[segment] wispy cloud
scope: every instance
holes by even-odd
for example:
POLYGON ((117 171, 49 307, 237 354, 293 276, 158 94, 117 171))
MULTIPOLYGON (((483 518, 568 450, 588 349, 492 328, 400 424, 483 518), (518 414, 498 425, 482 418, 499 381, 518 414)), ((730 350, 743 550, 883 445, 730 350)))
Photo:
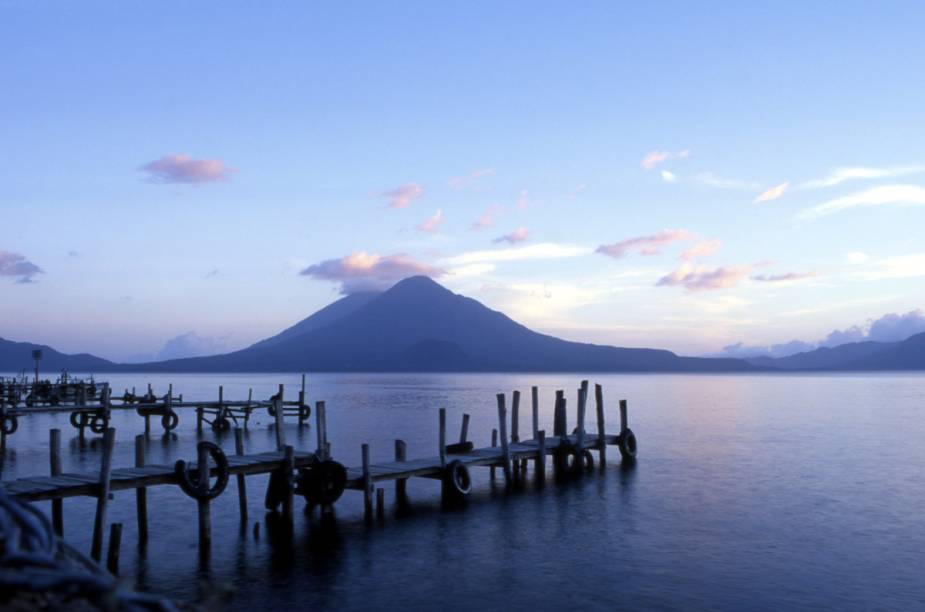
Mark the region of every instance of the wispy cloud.
POLYGON ((489 228, 495 224, 496 217, 503 209, 503 207, 497 204, 493 204, 487 208, 483 214, 472 224, 471 229, 478 230, 489 228))
POLYGON ((775 200, 783 196, 790 184, 788 180, 782 183, 768 189, 759 194, 754 201, 756 203, 763 203, 775 200))
POLYGON ((386 199, 386 207, 395 209, 406 208, 410 205, 412 201, 422 196, 424 192, 423 188, 414 182, 411 182, 392 189, 386 190, 380 193, 380 197, 386 199))
POLYGON ((472 251, 446 258, 442 261, 448 265, 466 265, 480 263, 496 263, 527 260, 560 259, 586 255, 592 252, 590 248, 583 246, 552 243, 539 243, 534 245, 512 248, 472 251))
POLYGON ((798 218, 805 220, 811 220, 853 208, 895 205, 896 206, 920 206, 925 205, 925 188, 917 185, 899 184, 874 187, 860 192, 832 199, 800 212, 798 218))
POLYGON ((677 180, 677 176, 673 173, 667 170, 661 170, 660 175, 663 181, 669 183, 675 183, 677 180))
POLYGON ((690 248, 684 251, 680 256, 681 259, 686 260, 696 259, 695 258, 708 256, 718 251, 721 246, 721 242, 718 240, 706 240, 697 242, 690 248))
POLYGON ((140 167, 139 170, 148 174, 148 180, 157 183, 200 183, 220 181, 226 180, 236 169, 229 167, 221 160, 196 160, 185 154, 175 154, 164 156, 157 160, 148 163, 140 167))
POLYGON ((34 282, 35 276, 43 273, 43 270, 22 255, 6 251, 0 251, 0 277, 7 277, 16 279, 15 282, 19 284, 26 284, 34 282))
POLYGON ((417 230, 430 233, 437 230, 442 222, 443 212, 442 214, 442 209, 438 209, 433 215, 415 227, 417 230))
POLYGON ((520 211, 524 211, 528 210, 530 204, 529 193, 527 190, 521 190, 516 201, 515 205, 516 209, 520 211))
POLYGON ((658 280, 655 286, 682 286, 691 291, 700 291, 725 289, 735 286, 751 272, 753 266, 740 266, 711 268, 700 266, 696 267, 685 261, 674 271, 658 280))
POLYGON ((737 190, 754 190, 760 188, 760 184, 756 182, 718 176, 711 172, 702 172, 693 175, 692 180, 696 182, 713 188, 737 190))
POLYGON ((652 170, 660 164, 671 159, 680 159, 687 158, 690 154, 690 149, 685 149, 677 152, 673 152, 664 150, 653 150, 645 155, 640 162, 640 166, 645 170, 652 170))
POLYGON ((474 187, 481 178, 494 175, 496 171, 492 168, 485 168, 476 170, 464 176, 459 176, 451 178, 448 185, 456 191, 474 187))
POLYGON ((498 243, 503 243, 514 244, 525 241, 529 236, 529 231, 526 227, 521 227, 508 234, 496 238, 493 242, 498 243))
POLYGON ((681 241, 695 240, 697 236, 692 232, 682 229, 667 229, 657 234, 631 238, 609 245, 601 245, 597 248, 596 252, 616 258, 621 258, 632 252, 636 252, 643 255, 655 255, 660 253, 662 248, 670 244, 681 241))
POLYGON ((416 260, 404 253, 383 256, 360 251, 338 259, 326 260, 307 267, 300 272, 301 275, 323 280, 327 280, 341 283, 341 293, 346 294, 370 290, 381 290, 406 277, 417 275, 423 275, 436 278, 446 274, 445 270, 416 260))
POLYGON ((775 274, 766 274, 751 276, 752 280, 763 282, 784 282, 801 280, 817 276, 817 273, 813 272, 800 273, 794 272, 773 275, 775 274))
POLYGON ((876 260, 858 261, 860 271, 851 275, 864 280, 872 280, 921 277, 925 276, 925 253, 914 253, 876 260))
POLYGON ((882 168, 870 167, 838 167, 825 177, 804 182, 797 187, 800 189, 811 189, 831 187, 851 180, 868 180, 888 178, 918 174, 925 172, 925 164, 882 168))

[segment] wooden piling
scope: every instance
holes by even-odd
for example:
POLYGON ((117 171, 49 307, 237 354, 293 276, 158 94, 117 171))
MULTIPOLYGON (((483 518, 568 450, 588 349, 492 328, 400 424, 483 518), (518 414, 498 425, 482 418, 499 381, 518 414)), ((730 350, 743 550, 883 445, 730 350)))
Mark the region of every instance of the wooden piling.
POLYGON ((588 386, 588 381, 586 380, 581 383, 579 391, 579 397, 577 413, 577 447, 580 449, 584 448, 585 430, 585 421, 588 386))
POLYGON ((604 467, 606 460, 605 422, 604 408, 602 390, 601 384, 595 384, 595 395, 598 441, 599 461, 600 467, 604 467))
POLYGON ((558 390, 556 393, 556 399, 554 411, 554 430, 553 435, 559 437, 566 435, 567 424, 565 411, 566 407, 566 402, 563 390, 558 390))
POLYGON ((439 455, 441 468, 446 465, 446 408, 439 408, 439 455))
MULTIPOLYGON (((497 447, 498 430, 493 428, 491 439, 491 447, 497 447)), ((490 478, 494 481, 496 474, 496 468, 493 464, 490 468, 490 478)))
MULTIPOLYGON (((140 487, 136 489, 136 511, 137 519, 139 544, 144 545, 148 539, 147 508, 147 491, 145 487, 140 487)), ((145 435, 139 435, 135 437, 135 468, 145 467, 145 435)))
POLYGON ((537 440, 539 429, 539 408, 538 387, 533 385, 531 389, 532 409, 532 438, 537 440))
POLYGON ((306 391, 306 376, 304 372, 301 377, 301 387, 299 393, 299 415, 298 422, 300 427, 304 424, 304 420, 303 416, 305 407, 306 391))
POLYGON ((317 448, 316 453, 321 460, 329 459, 327 451, 326 424, 326 410, 324 401, 316 401, 316 426, 317 448))
POLYGON ((284 385, 279 384, 278 395, 273 399, 274 406, 276 431, 277 449, 282 450, 286 445, 285 433, 284 428, 283 401, 284 385))
POLYGON ((462 423, 460 433, 459 443, 462 444, 467 441, 468 431, 470 419, 470 415, 464 413, 462 419, 462 423))
POLYGON ((505 394, 499 393, 497 396, 499 424, 499 434, 502 451, 502 459, 504 475, 506 483, 510 484, 512 477, 512 473, 510 459, 510 452, 508 440, 507 423, 507 414, 505 398, 505 394))
POLYGON ((202 434, 203 430, 204 406, 200 405, 196 407, 196 418, 197 416, 196 426, 197 434, 202 434))
POLYGON ((115 429, 107 428, 104 433, 103 440, 103 448, 99 478, 99 487, 92 539, 91 550, 91 556, 97 563, 101 560, 103 536, 103 531, 105 526, 107 505, 110 491, 110 477, 115 435, 115 429))
MULTIPOLYGON (((407 446, 403 440, 397 439, 395 441, 395 462, 402 462, 406 461, 407 446)), ((399 501, 406 497, 406 486, 407 478, 396 479, 396 497, 399 501)))
MULTIPOLYGON (((211 532, 210 501, 204 496, 197 498, 198 514, 199 540, 199 548, 201 557, 207 557, 209 553, 211 545, 211 532)), ((209 452, 205 445, 197 445, 198 487, 202 490, 207 490, 209 487, 209 478, 210 474, 209 463, 209 452)))
POLYGON ((628 428, 627 400, 619 400, 620 422, 620 434, 628 428))
POLYGON ((384 520, 384 497, 385 491, 382 487, 376 489, 376 516, 379 521, 384 520))
POLYGON ((369 445, 363 443, 361 447, 362 463, 362 470, 365 517, 368 519, 372 517, 373 508, 372 503, 372 486, 370 470, 369 445))
MULTIPOLYGON (((240 520, 242 525, 246 525, 248 516, 247 503, 246 479, 244 474, 237 474, 236 479, 238 492, 240 520)), ((236 456, 244 456, 243 432, 240 428, 235 428, 235 452, 236 456)))
POLYGON ((122 523, 111 523, 110 536, 108 545, 107 562, 107 569, 113 576, 118 576, 119 572, 119 563, 121 543, 122 527, 122 523))
POLYGON ((521 395, 519 390, 515 390, 513 393, 511 415, 511 436, 510 441, 513 443, 519 442, 519 413, 520 397, 521 395))
POLYGON ((293 515, 294 493, 292 482, 295 468, 294 461, 294 450, 292 446, 288 445, 284 447, 284 457, 283 468, 285 476, 286 488, 286 494, 283 500, 283 516, 288 520, 291 526, 293 515))
POLYGON ((545 430, 539 430, 536 438, 538 443, 537 448, 537 455, 535 461, 535 471, 538 479, 544 477, 545 473, 546 447, 546 437, 545 430))
MULTIPOLYGON (((60 429, 51 429, 49 433, 50 435, 50 473, 52 477, 59 476, 62 471, 61 454, 60 429)), ((55 533, 59 536, 63 536, 63 500, 56 499, 52 501, 52 522, 55 533)))

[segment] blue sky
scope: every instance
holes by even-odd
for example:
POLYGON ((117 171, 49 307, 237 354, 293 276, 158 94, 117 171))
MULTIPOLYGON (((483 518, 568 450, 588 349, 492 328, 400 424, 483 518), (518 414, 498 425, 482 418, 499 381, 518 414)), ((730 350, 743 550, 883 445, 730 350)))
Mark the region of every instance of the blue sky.
POLYGON ((404 273, 422 271, 536 329, 572 339, 706 354, 738 342, 762 347, 795 339, 814 341, 888 313, 907 313, 923 307, 925 198, 925 95, 922 3, 579 3, 551 3, 41 2, 0 0, 0 212, 0 336, 120 359, 153 353, 181 334, 202 350, 234 349, 271 335, 337 298, 341 291, 387 284, 404 273))

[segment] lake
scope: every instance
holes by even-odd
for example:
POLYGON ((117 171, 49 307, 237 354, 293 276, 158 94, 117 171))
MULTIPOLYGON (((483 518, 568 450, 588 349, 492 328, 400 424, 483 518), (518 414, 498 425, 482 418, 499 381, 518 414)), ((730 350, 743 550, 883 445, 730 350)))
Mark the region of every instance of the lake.
MULTIPOLYGON (((195 502, 170 485, 148 489, 150 544, 138 550, 133 492, 117 492, 108 519, 124 523, 121 570, 127 585, 215 607, 249 608, 506 610, 551 609, 773 609, 904 610, 925 608, 925 374, 854 375, 599 375, 588 378, 603 385, 609 434, 619 432, 618 399, 628 399, 630 424, 640 443, 639 459, 632 468, 621 468, 617 447, 609 447, 607 469, 569 483, 555 484, 550 470, 544 487, 532 480, 507 492, 501 475, 492 483, 486 468, 473 468, 473 491, 462 508, 441 508, 438 482, 418 479, 409 482, 410 511, 396 512, 393 487, 386 485, 386 520, 365 524, 360 492, 347 491, 336 506, 336 519, 330 524, 303 512, 304 502, 298 497, 293 537, 275 538, 262 503, 267 477, 248 477, 249 525, 240 529, 234 480, 212 506, 213 550, 209 569, 199 569, 195 502)), ((308 399, 326 401, 329 438, 334 458, 349 466, 360 465, 360 444, 369 442, 373 462, 391 460, 395 437, 407 441, 409 458, 437 455, 437 408, 447 407, 449 438, 455 438, 463 412, 471 413, 470 439, 487 446, 497 421, 495 393, 522 391, 521 432, 530 430, 529 390, 540 387, 541 427, 551 432, 555 389, 567 390, 570 430, 575 422, 576 375, 419 375, 309 375, 308 399)), ((18 433, 9 438, 2 479, 48 473, 48 429, 61 428, 65 471, 97 471, 101 444, 94 435, 82 446, 64 414, 21 417, 18 433)), ((224 385, 226 399, 246 399, 248 387, 262 400, 284 382, 288 400, 297 397, 299 375, 148 375, 106 375, 118 396, 125 387, 152 385, 163 395, 169 381, 185 399, 216 399, 218 385, 224 385)), ((145 451, 148 464, 195 458, 195 415, 184 411, 175 435, 164 436, 156 419, 145 451)), ((132 411, 116 411, 111 424, 117 431, 114 467, 133 464, 135 435, 143 432, 143 420, 132 411)), ((94 501, 65 500, 65 539, 88 552, 94 501)), ((244 442, 249 453, 273 450, 276 439, 267 414, 253 417, 244 442)), ((301 450, 314 450, 314 429, 286 424, 287 440, 301 450)), ((233 435, 203 434, 233 454, 233 435)))

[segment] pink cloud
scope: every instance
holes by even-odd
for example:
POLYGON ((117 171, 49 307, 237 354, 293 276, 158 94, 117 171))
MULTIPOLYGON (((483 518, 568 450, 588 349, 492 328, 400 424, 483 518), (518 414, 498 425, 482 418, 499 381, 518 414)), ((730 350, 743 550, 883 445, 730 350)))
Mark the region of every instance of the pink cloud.
POLYGON ((495 174, 495 170, 491 168, 476 170, 465 176, 459 176, 451 178, 449 182, 450 187, 455 190, 461 190, 475 186, 479 179, 483 177, 490 176, 495 174))
POLYGON ((34 282, 34 277, 39 274, 43 273, 43 270, 23 256, 18 254, 6 251, 0 251, 0 276, 16 278, 16 283, 22 284, 26 284, 34 282))
POLYGON ((495 217, 504 209, 500 205, 494 204, 487 208, 485 212, 471 225, 472 229, 477 230, 481 230, 493 226, 495 222, 495 217))
POLYGON ((696 259, 694 258, 708 256, 718 251, 721 246, 721 242, 718 240, 709 240, 707 241, 700 241, 696 243, 690 248, 683 252, 680 256, 681 259, 686 260, 696 259))
POLYGON ((741 266, 710 268, 704 267, 694 267, 689 263, 685 262, 675 270, 658 281, 655 286, 683 286, 691 291, 714 290, 729 288, 735 286, 751 272, 752 266, 741 266))
POLYGON ((508 234, 496 238, 493 242, 498 243, 502 243, 515 244, 526 240, 529 236, 529 229, 521 227, 508 234))
POLYGON ((570 199, 575 199, 585 191, 587 187, 586 184, 579 184, 566 196, 570 199))
POLYGON ((769 189, 768 189, 757 196, 754 201, 756 203, 762 203, 775 200, 783 196, 790 183, 786 181, 769 189))
POLYGON ((409 276, 422 275, 436 278, 445 274, 444 270, 416 260, 403 253, 385 256, 359 251, 338 259, 326 260, 303 269, 299 274, 321 280, 327 280, 341 283, 341 293, 348 294, 360 291, 383 290, 400 280, 409 276))
POLYGON ((424 191, 422 187, 413 182, 392 189, 381 192, 379 195, 387 200, 386 205, 389 208, 406 208, 410 205, 412 201, 423 195, 424 191))
POLYGON ((195 160, 184 154, 165 155, 159 159, 141 166, 140 170, 149 174, 148 180, 157 183, 202 183, 226 180, 236 169, 229 167, 219 160, 195 160))
POLYGON ((438 209, 433 215, 420 224, 416 226, 416 229, 423 232, 432 232, 436 231, 442 222, 442 209, 438 209))
POLYGON ((672 243, 682 241, 694 240, 698 237, 688 230, 680 229, 667 229, 654 235, 630 238, 610 245, 600 245, 595 251, 615 258, 621 258, 634 251, 644 255, 657 255, 661 249, 672 243))
POLYGON ((686 149, 676 152, 660 150, 655 150, 648 153, 641 159, 640 166, 645 170, 652 170, 660 164, 671 159, 684 159, 690 155, 690 149, 686 149))
POLYGON ((780 282, 801 280, 817 276, 817 273, 813 272, 802 273, 790 272, 791 273, 786 273, 774 275, 757 275, 752 277, 752 280, 763 282, 780 282))
POLYGON ((515 207, 516 205, 517 210, 524 211, 528 210, 529 206, 529 192, 526 190, 521 190, 516 201, 515 207))

